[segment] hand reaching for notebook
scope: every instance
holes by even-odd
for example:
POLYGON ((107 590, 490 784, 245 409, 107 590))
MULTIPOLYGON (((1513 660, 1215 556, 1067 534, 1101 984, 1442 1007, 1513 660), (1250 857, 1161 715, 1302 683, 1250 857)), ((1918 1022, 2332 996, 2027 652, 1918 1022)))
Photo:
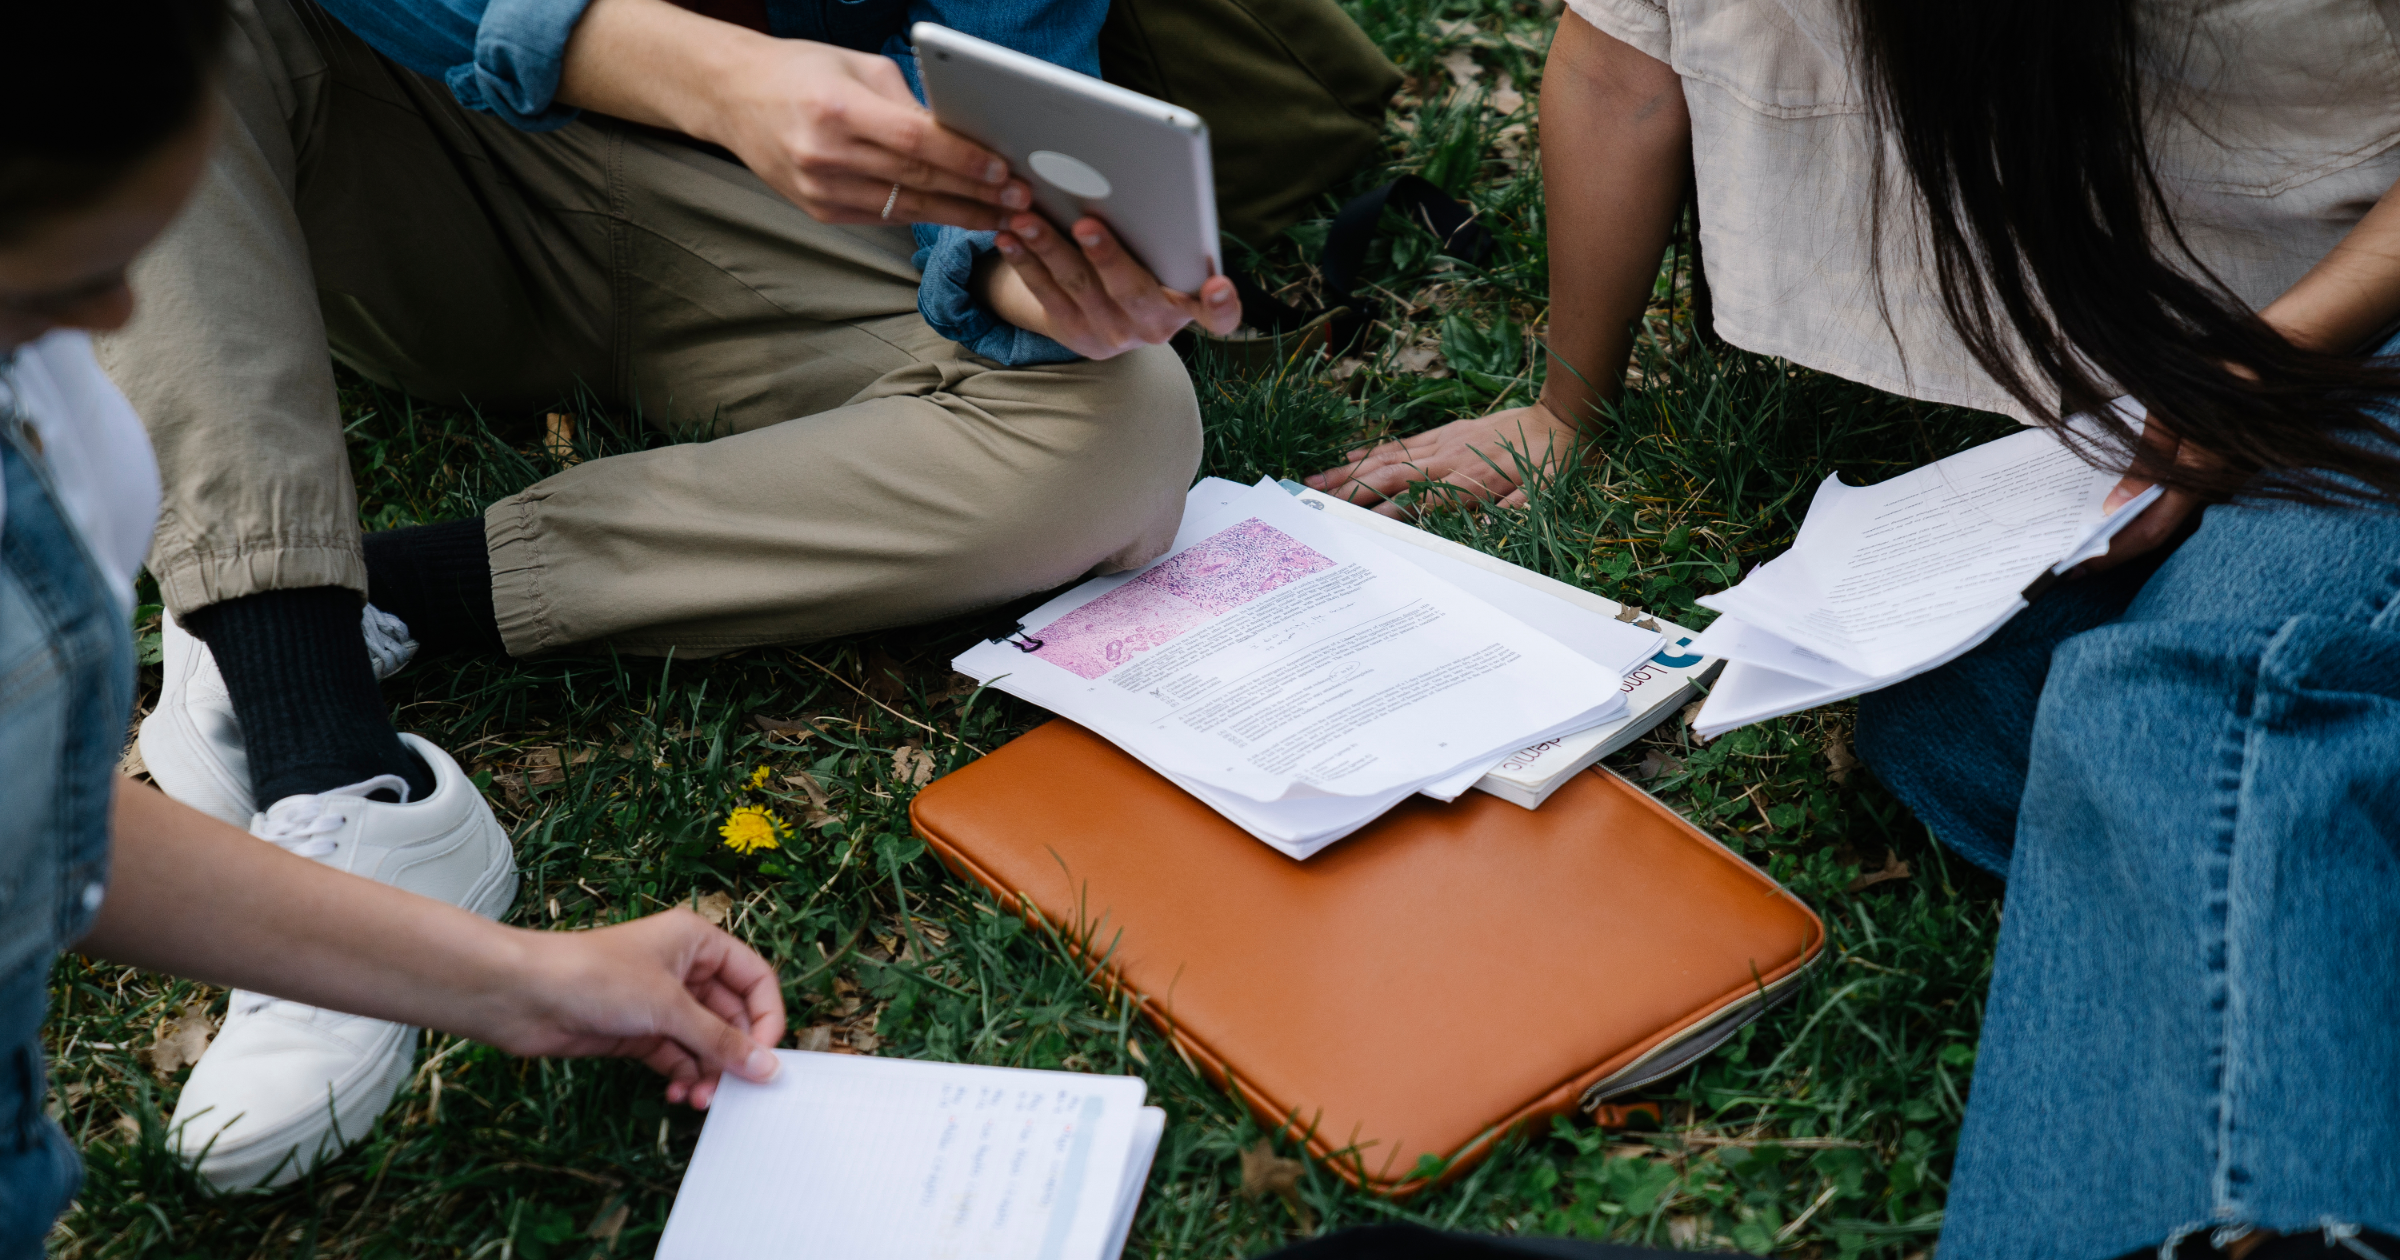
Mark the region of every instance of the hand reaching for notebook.
POLYGON ((1420 503, 1442 503, 1449 494, 1430 487, 1445 486, 1475 501, 1517 508, 1527 501, 1519 479, 1528 469, 1539 469, 1563 457, 1578 441, 1578 430, 1539 403, 1456 421, 1416 435, 1349 452, 1349 463, 1306 478, 1308 486, 1399 519, 1415 509, 1398 501, 1411 487, 1419 487, 1420 503))
POLYGON ((1034 213, 1012 215, 996 241, 1003 265, 979 267, 974 284, 993 311, 1012 325, 1047 336, 1088 359, 1107 359, 1141 346, 1163 343, 1186 324, 1195 322, 1218 336, 1232 332, 1240 321, 1240 306, 1231 282, 1221 275, 1209 278, 1196 296, 1169 289, 1127 252, 1100 220, 1086 216, 1071 226, 1072 241, 1034 213))
POLYGON ((668 1100, 706 1109, 724 1071, 762 1081, 778 1070, 771 1049, 785 1032, 785 1014, 776 970, 747 945, 688 910, 674 909, 618 925, 572 932, 529 932, 516 938, 528 961, 514 992, 488 1010, 486 1026, 468 1029, 468 1034, 523 1056, 607 1056, 635 1058, 666 1078, 668 1100))

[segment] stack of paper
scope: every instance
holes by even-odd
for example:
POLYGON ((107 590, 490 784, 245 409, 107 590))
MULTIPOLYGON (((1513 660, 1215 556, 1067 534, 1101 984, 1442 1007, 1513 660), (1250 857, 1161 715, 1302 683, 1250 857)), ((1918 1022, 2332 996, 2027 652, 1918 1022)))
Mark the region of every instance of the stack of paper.
POLYGON ((1115 1260, 1124 1246, 1164 1123, 1163 1111, 1143 1105, 1146 1087, 1141 1079, 778 1050, 783 1070, 766 1086, 725 1078, 711 1108, 657 1250, 659 1260, 765 1260, 798 1255, 880 1260, 951 1256, 996 1260, 1115 1260))
MULTIPOLYGON (((1692 647, 1699 632, 1602 597, 1293 482, 1280 483, 1306 505, 1415 551, 1406 553, 1602 665, 1612 664, 1616 643, 1590 631, 1598 623, 1574 610, 1660 633, 1664 644, 1623 676, 1619 689, 1629 703, 1622 715, 1586 729, 1546 739, 1511 752, 1474 782, 1474 789, 1534 810, 1571 777, 1629 744, 1678 712, 1724 664, 1692 647)), ((1235 484, 1212 479, 1204 484, 1239 493, 1235 484)))
MULTIPOLYGON (((2120 475, 2092 468, 2047 431, 2028 430, 1862 489, 1829 477, 1820 487, 1792 547, 1732 588, 1697 601, 1723 614, 1691 647, 1729 662, 1694 726, 1703 737, 1862 694, 1936 668, 1982 643, 2056 576, 2106 551, 2113 535, 2159 495, 2156 487, 2108 514, 2101 508, 2120 475)), ((2117 404, 2128 420, 2141 419, 2129 400, 2117 404)))
POLYGON ((1528 746, 1621 720, 1628 712, 1623 680, 1659 650, 1662 636, 1426 548, 1396 545, 1373 530, 1298 500, 1271 481, 1246 489, 1211 479, 1195 487, 1170 552, 1140 571, 1091 580, 1026 615, 1020 634, 974 647, 953 663, 960 672, 1092 728, 1266 842, 1295 857, 1306 857, 1419 791, 1450 800, 1528 746))

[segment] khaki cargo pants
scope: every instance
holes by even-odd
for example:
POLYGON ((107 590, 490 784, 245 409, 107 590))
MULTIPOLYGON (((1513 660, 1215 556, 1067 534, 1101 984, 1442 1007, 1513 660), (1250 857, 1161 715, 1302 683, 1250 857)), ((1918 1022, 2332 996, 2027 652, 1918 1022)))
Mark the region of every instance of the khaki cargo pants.
POLYGON ((531 134, 458 106, 443 86, 388 63, 305 0, 236 0, 222 141, 192 206, 136 269, 137 318, 100 347, 102 360, 148 422, 164 475, 165 505, 150 567, 175 612, 266 590, 331 585, 366 590, 357 511, 328 351, 372 379, 436 402, 470 401, 488 412, 538 408, 581 388, 662 426, 705 425, 714 438, 590 461, 489 506, 484 519, 501 633, 514 655, 601 642, 627 652, 705 654, 937 618, 1153 558, 1171 541, 1200 452, 1196 401, 1180 362, 1162 346, 1103 361, 1010 370, 969 355, 918 317, 908 231, 816 223, 733 161, 602 118, 531 134))

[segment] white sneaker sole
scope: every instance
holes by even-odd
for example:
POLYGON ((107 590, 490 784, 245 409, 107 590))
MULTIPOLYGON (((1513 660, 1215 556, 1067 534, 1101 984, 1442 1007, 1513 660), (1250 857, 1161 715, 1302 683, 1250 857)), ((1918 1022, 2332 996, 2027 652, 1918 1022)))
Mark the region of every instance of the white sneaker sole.
MULTIPOLYGON (((324 1109, 268 1132, 249 1135, 235 1144, 210 1143, 194 1170, 220 1192, 276 1188, 295 1181, 323 1160, 333 1158, 368 1133, 408 1079, 415 1057, 417 1029, 387 1024, 392 1036, 365 1067, 364 1079, 345 1090, 341 1081, 329 1088, 330 1116, 324 1109), (307 1131, 328 1118, 331 1122, 315 1133, 307 1131)), ((210 1117, 204 1112, 183 1126, 206 1125, 210 1117)))

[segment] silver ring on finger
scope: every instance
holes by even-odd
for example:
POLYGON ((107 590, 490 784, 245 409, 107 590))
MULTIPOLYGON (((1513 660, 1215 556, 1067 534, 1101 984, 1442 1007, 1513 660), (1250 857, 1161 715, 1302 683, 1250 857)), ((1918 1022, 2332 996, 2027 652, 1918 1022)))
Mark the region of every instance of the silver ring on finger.
POLYGON ((879 217, 885 221, 889 220, 895 207, 902 188, 901 183, 895 182, 892 186, 889 194, 879 217))

